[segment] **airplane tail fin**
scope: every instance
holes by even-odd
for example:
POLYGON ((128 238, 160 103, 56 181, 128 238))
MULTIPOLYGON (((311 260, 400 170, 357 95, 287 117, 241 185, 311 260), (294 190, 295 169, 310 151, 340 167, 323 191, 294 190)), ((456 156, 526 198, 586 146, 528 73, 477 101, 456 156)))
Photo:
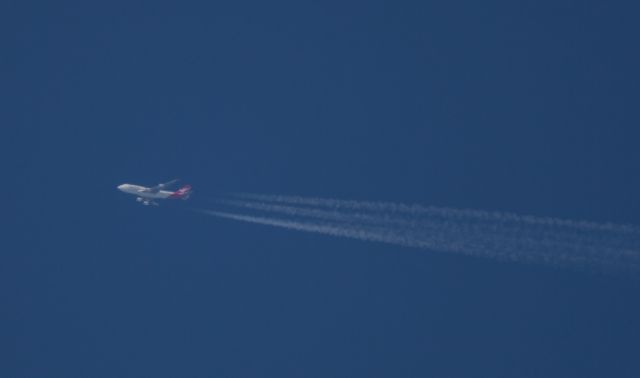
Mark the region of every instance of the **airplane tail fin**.
POLYGON ((189 198, 192 192, 192 187, 189 185, 185 185, 173 193, 170 197, 170 198, 181 199, 185 200, 189 198))

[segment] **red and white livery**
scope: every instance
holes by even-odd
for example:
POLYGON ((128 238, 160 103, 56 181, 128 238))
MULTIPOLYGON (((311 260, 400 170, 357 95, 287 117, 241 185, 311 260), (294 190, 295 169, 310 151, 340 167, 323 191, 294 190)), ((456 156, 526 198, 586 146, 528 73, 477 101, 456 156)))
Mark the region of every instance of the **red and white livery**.
POLYGON ((151 187, 147 187, 130 184, 122 184, 117 187, 120 191, 137 196, 136 201, 148 206, 151 205, 156 206, 160 205, 154 200, 167 199, 180 199, 185 200, 189 198, 192 192, 192 189, 190 185, 186 185, 175 191, 163 190, 166 188, 176 183, 178 180, 174 180, 151 187))

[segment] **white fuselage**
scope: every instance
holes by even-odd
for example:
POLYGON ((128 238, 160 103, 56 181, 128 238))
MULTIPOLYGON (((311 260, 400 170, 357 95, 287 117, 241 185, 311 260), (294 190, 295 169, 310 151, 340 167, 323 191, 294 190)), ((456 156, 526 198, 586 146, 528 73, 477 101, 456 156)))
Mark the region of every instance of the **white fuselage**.
POLYGON ((172 195, 175 192, 160 190, 156 192, 148 192, 144 190, 149 189, 143 186, 129 184, 123 184, 116 187, 121 191, 125 193, 134 195, 141 198, 148 199, 165 199, 172 195))

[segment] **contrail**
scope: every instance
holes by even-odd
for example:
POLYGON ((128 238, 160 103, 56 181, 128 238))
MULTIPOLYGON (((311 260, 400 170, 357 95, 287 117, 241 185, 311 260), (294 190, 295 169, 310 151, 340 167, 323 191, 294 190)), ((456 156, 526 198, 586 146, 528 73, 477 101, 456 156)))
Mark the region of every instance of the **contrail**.
POLYGON ((364 228, 358 229, 342 227, 338 224, 325 223, 319 222, 309 222, 295 221, 283 219, 239 214, 218 211, 197 209, 198 212, 223 218, 285 228, 294 230, 311 232, 325 234, 333 236, 351 238, 369 241, 377 241, 408 246, 413 246, 415 245, 399 236, 378 231, 369 231, 364 228))
POLYGON ((364 213, 355 213, 353 212, 347 213, 331 209, 302 208, 294 206, 255 202, 243 200, 233 200, 217 199, 215 202, 222 205, 239 207, 254 210, 279 213, 288 215, 315 218, 327 220, 346 222, 353 222, 378 223, 385 222, 405 224, 409 224, 408 222, 395 218, 382 215, 372 215, 364 213))
POLYGON ((599 271, 640 272, 640 228, 633 226, 536 217, 505 213, 430 207, 382 202, 368 202, 256 194, 236 194, 234 199, 217 199, 216 203, 225 207, 240 209, 254 214, 242 214, 232 211, 197 210, 203 213, 223 218, 296 230, 432 250, 493 259, 599 271))
POLYGON ((294 230, 325 234, 333 236, 350 238, 368 241, 375 241, 404 246, 444 250, 466 254, 464 246, 454 240, 436 236, 429 238, 418 239, 410 234, 404 234, 396 231, 373 227, 362 226, 356 227, 342 225, 344 224, 318 221, 301 221, 278 218, 240 214, 218 211, 197 209, 198 212, 223 218, 284 228, 294 230))
MULTIPOLYGON (((354 227, 360 227, 370 225, 376 225, 384 227, 384 229, 402 233, 418 230, 423 234, 428 231, 437 231, 441 234, 448 229, 461 235, 472 230, 486 235, 488 225, 476 225, 446 222, 440 220, 408 218, 395 215, 358 213, 339 211, 332 209, 303 208, 292 206, 246 201, 218 199, 214 202, 228 206, 232 206, 272 213, 278 213, 298 217, 313 218, 344 223, 354 227)), ((494 237, 499 230, 503 233, 508 232, 508 228, 504 227, 497 231, 494 227, 489 236, 494 237)), ((527 235, 519 235, 519 242, 525 242, 527 235)), ((475 236, 480 239, 483 236, 475 236)))
POLYGON ((285 203, 295 205, 304 205, 318 207, 327 207, 339 209, 362 210, 367 211, 389 213, 401 213, 417 215, 429 215, 434 216, 474 218, 480 220, 511 221, 518 221, 530 224, 561 226, 591 230, 601 230, 605 231, 612 230, 617 232, 640 233, 640 227, 636 226, 607 223, 600 223, 552 218, 548 217, 537 217, 504 212, 493 212, 465 209, 457 209, 442 207, 400 204, 396 203, 330 199, 325 198, 245 193, 233 193, 232 196, 241 198, 268 202, 285 203))
POLYGON ((353 223, 372 223, 424 229, 434 225, 441 227, 455 227, 457 232, 474 230, 492 235, 496 233, 514 233, 521 241, 534 232, 537 241, 551 241, 555 238, 557 243, 571 244, 579 241, 584 249, 584 243, 601 243, 604 236, 608 245, 616 245, 620 248, 633 248, 629 246, 625 247, 623 242, 636 241, 634 247, 639 247, 640 229, 632 226, 608 224, 604 225, 595 223, 549 218, 540 218, 503 213, 492 213, 474 210, 464 210, 440 208, 434 214, 431 209, 419 206, 409 206, 401 204, 377 203, 281 196, 251 195, 261 199, 275 199, 281 203, 324 205, 330 205, 330 209, 303 208, 247 201, 217 200, 216 202, 226 205, 291 215, 309 217, 353 223), (379 214, 348 211, 340 210, 345 207, 349 209, 392 209, 395 211, 379 214), (407 213, 397 209, 412 209, 407 213))

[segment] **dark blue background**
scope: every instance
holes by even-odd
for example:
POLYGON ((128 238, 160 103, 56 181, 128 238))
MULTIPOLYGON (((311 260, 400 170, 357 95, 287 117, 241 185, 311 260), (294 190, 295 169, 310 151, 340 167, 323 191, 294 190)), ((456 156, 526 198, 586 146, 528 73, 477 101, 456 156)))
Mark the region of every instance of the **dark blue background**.
POLYGON ((637 2, 565 1, 461 1, 265 2, 4 2, 0 9, 3 190, 4 219, 0 272, 0 377, 354 377, 640 377, 640 284, 632 280, 462 257, 224 221, 185 211, 185 206, 142 207, 114 188, 122 182, 152 184, 179 176, 197 189, 191 205, 205 207, 218 192, 243 191, 406 202, 516 212, 534 215, 640 224, 638 164, 640 58, 637 2))

